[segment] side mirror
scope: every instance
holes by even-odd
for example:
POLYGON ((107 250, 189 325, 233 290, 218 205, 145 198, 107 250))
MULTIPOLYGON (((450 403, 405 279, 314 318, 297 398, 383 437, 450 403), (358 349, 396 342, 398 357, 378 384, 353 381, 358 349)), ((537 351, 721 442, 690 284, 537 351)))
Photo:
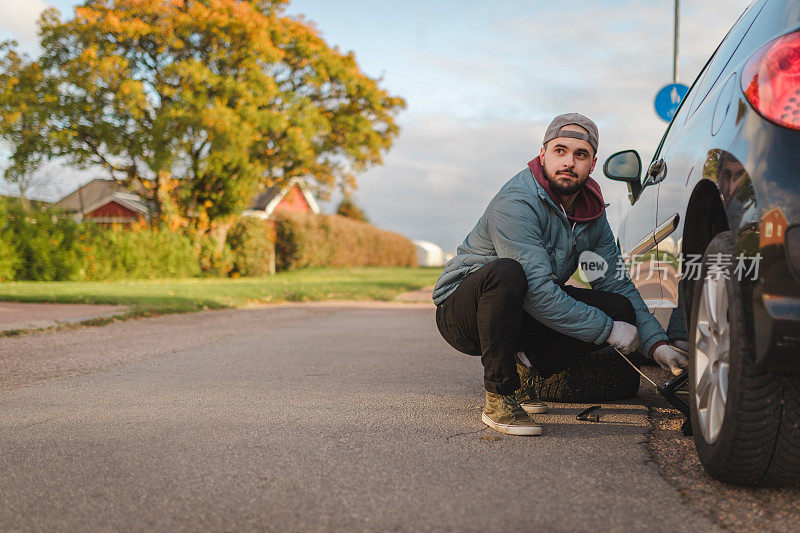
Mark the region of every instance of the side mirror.
POLYGON ((640 156, 635 150, 625 150, 614 154, 606 160, 603 167, 603 171, 606 177, 617 181, 640 183, 640 179, 642 167, 640 156))

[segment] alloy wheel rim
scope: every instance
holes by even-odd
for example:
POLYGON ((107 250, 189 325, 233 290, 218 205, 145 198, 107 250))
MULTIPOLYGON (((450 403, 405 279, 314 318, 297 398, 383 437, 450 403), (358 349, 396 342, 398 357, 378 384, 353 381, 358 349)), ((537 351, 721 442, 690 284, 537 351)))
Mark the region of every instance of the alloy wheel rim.
POLYGON ((705 280, 702 290, 695 337, 694 378, 695 399, 699 423, 703 436, 707 443, 712 444, 717 440, 723 424, 728 392, 730 361, 730 340, 729 301, 726 280, 721 276, 712 277, 705 280))

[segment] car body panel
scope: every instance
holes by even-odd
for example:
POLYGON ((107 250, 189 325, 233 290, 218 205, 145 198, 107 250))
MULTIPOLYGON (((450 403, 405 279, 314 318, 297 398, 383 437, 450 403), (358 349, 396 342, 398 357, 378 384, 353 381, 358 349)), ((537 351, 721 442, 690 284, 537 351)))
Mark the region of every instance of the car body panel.
POLYGON ((657 187, 646 183, 636 203, 636 209, 631 211, 626 218, 626 231, 619 243, 630 272, 643 299, 650 309, 654 308, 662 298, 660 277, 657 270, 651 268, 652 264, 650 258, 656 250, 653 227, 655 223, 657 187))
POLYGON ((749 259, 750 277, 741 281, 752 310, 752 332, 757 362, 779 370, 800 370, 797 357, 800 352, 800 281, 789 266, 784 241, 786 230, 793 225, 800 225, 800 132, 777 125, 761 116, 745 98, 742 88, 742 71, 749 58, 763 45, 782 35, 800 29, 800 2, 780 0, 757 0, 748 7, 698 76, 664 135, 651 163, 659 165, 659 175, 646 184, 624 219, 625 237, 620 243, 635 282, 672 340, 686 335, 686 302, 682 299, 683 277, 689 279, 691 257, 686 252, 685 239, 687 216, 690 210, 712 209, 714 204, 721 206, 728 226, 734 234, 737 254, 749 259), (655 243, 644 258, 632 257, 643 241, 655 243), (659 278, 659 289, 641 275, 659 278), (710 204, 692 206, 693 201, 710 204))

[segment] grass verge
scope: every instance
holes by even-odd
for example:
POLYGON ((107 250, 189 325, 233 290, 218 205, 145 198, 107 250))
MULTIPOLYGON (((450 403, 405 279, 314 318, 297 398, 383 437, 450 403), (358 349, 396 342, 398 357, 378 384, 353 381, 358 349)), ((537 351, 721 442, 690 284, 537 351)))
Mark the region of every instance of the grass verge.
POLYGON ((208 278, 82 282, 0 282, 0 301, 100 304, 127 305, 131 308, 126 317, 214 309, 231 308, 290 301, 351 300, 390 300, 400 293, 433 285, 441 268, 376 268, 324 268, 300 270, 280 273, 274 276, 257 278, 208 278))

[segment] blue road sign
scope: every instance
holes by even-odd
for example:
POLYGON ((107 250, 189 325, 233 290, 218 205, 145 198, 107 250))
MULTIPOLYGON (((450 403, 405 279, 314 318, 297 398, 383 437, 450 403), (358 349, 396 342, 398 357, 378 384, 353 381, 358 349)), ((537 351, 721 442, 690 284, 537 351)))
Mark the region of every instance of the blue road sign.
POLYGON ((673 83, 665 86, 659 90, 655 98, 654 104, 657 115, 662 119, 667 122, 671 121, 681 102, 689 90, 688 86, 678 83, 673 83))

